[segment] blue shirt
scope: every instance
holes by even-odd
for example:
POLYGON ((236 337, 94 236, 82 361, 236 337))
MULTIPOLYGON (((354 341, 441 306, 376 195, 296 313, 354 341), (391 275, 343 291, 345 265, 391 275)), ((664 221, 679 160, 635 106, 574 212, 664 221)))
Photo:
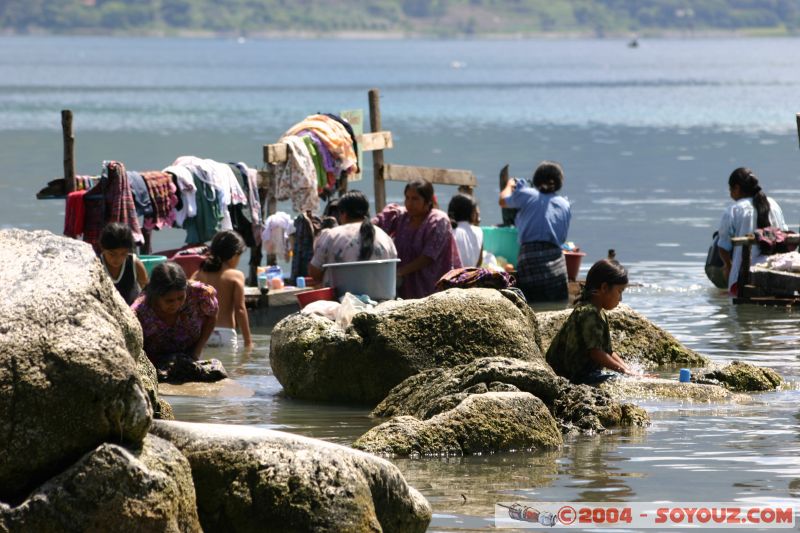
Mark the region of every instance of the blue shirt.
POLYGON ((571 217, 570 203, 564 198, 553 193, 541 193, 536 189, 528 186, 524 180, 516 178, 514 192, 505 201, 507 207, 518 209, 515 224, 518 229, 518 237, 520 244, 536 241, 549 242, 559 246, 566 241, 571 217))

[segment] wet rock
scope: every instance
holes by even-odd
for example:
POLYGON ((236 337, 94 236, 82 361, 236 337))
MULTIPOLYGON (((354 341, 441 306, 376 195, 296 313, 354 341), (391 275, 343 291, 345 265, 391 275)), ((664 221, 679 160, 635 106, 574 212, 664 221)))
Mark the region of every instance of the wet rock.
POLYGON ((158 419, 170 420, 174 418, 171 406, 168 402, 159 395, 158 383, 156 371, 155 367, 142 350, 137 359, 137 374, 153 409, 153 418, 158 419))
POLYGON ((562 436, 557 424, 542 401, 529 393, 521 392, 486 392, 481 394, 470 394, 455 407, 423 421, 411 416, 400 416, 371 429, 354 443, 352 447, 373 453, 404 456, 413 455, 455 454, 462 455, 523 449, 548 449, 562 445, 562 436))
POLYGON ((33 490, 19 505, 13 506, 0 502, 0 531, 8 532, 85 531, 190 532, 201 531, 196 509, 195 494, 188 462, 173 445, 155 436, 147 436, 139 449, 130 449, 112 444, 103 444, 85 455, 64 471, 33 490))
POLYGON ((760 367, 739 361, 734 361, 729 365, 706 372, 700 378, 701 382, 706 382, 719 384, 733 391, 744 392, 771 391, 783 384, 783 379, 772 369, 760 367))
POLYGON ((601 385, 601 389, 616 399, 676 400, 695 402, 711 402, 732 401, 745 403, 750 401, 750 397, 742 394, 735 394, 724 387, 710 384, 684 383, 672 380, 662 379, 620 379, 609 381, 601 385))
POLYGON ((117 292, 89 245, 42 231, 2 230, 0 236, 0 396, 0 499, 17 502, 29 491, 103 442, 140 443, 146 434, 152 417, 152 410, 145 391, 137 375, 137 357, 141 354, 142 336, 138 321, 117 292))
POLYGON ((198 511, 203 530, 210 531, 252 532, 259 531, 425 531, 431 517, 431 506, 418 492, 407 484, 397 468, 388 461, 335 444, 280 432, 241 426, 154 421, 152 432, 174 443, 190 461, 196 490, 198 511))
MULTIPOLYGON (((685 347, 671 335, 626 305, 622 304, 607 313, 614 351, 620 355, 627 361, 639 361, 646 367, 653 367, 665 365, 677 365, 697 367, 706 366, 710 363, 709 359, 685 347)), ((542 345, 542 351, 546 352, 548 346, 572 311, 570 310, 537 313, 542 345)))
POLYGON ((543 361, 522 361, 514 359, 494 357, 482 359, 450 369, 431 369, 411 377, 393 389, 389 394, 371 413, 375 416, 385 417, 409 415, 424 420, 454 408, 472 394, 481 394, 489 391, 516 390, 529 393, 541 399, 561 425, 564 431, 600 432, 611 426, 644 425, 648 422, 646 413, 635 406, 622 403, 607 392, 594 387, 573 385, 566 379, 556 376, 550 367, 543 361))
POLYGON ((417 300, 395 301, 379 305, 372 313, 357 313, 346 332, 327 319, 297 314, 288 317, 275 326, 271 340, 270 359, 273 371, 288 396, 307 399, 347 401, 374 405, 386 396, 390 389, 406 378, 426 369, 460 365, 483 357, 504 356, 527 360, 544 360, 536 338, 536 319, 531 310, 515 296, 491 289, 452 289, 417 300))

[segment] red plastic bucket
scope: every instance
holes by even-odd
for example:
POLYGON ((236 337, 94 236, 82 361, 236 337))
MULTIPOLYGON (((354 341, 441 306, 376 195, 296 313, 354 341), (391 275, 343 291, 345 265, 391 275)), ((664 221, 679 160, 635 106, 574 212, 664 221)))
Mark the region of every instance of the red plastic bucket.
POLYGON ((295 295, 299 304, 301 309, 312 302, 320 300, 335 300, 334 290, 329 287, 325 287, 325 288, 301 292, 295 295))
POLYGON ((566 267, 569 281, 575 281, 579 272, 582 259, 586 254, 582 252, 568 251, 563 251, 566 263, 566 267))

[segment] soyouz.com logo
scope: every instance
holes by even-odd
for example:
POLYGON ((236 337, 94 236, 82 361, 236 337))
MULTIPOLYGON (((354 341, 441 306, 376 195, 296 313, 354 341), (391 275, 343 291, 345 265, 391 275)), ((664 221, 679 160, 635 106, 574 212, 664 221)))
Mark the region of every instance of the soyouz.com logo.
POLYGON ((748 529, 756 527, 762 529, 790 529, 795 527, 795 508, 790 505, 752 505, 735 502, 679 502, 675 503, 653 502, 614 503, 564 502, 502 502, 495 505, 495 527, 500 528, 522 528, 587 529, 617 527, 672 529, 695 528, 715 528, 748 529))

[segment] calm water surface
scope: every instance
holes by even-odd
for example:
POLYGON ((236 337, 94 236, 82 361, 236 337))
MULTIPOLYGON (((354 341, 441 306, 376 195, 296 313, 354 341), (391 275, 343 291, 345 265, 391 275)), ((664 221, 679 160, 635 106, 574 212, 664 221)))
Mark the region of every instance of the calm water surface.
MULTIPOLYGON (((726 177, 741 164, 754 168, 768 194, 776 197, 792 227, 800 223, 799 156, 794 115, 800 90, 798 39, 645 41, 634 51, 619 41, 263 41, 0 37, 0 226, 62 231, 63 201, 35 201, 35 191, 61 173, 60 109, 74 110, 78 173, 97 174, 104 159, 118 159, 134 170, 162 169, 179 155, 190 154, 260 166, 261 148, 309 113, 367 107, 366 90, 381 88, 384 127, 394 133, 395 149, 385 155, 388 162, 468 169, 475 171, 484 225, 497 222, 496 173, 509 162, 513 174, 527 177, 542 158, 561 160, 567 173, 564 191, 574 206, 570 238, 595 261, 613 247, 639 286, 627 290, 624 301, 675 335, 688 346, 721 362, 740 358, 774 368, 790 382, 783 391, 755 396, 745 405, 642 401, 654 421, 648 429, 570 439, 560 451, 394 461, 434 506, 433 530, 490 528, 494 502, 510 500, 798 502, 800 463, 798 456, 798 314, 791 309, 735 307, 707 283, 701 265, 712 232, 727 201, 726 177)), ((283 399, 268 364, 269 326, 255 326, 257 347, 251 354, 213 352, 248 394, 224 399, 169 398, 179 419, 244 424, 286 430, 347 445, 376 423, 366 409, 320 405, 283 399)), ((173 230, 155 235, 156 247, 169 248, 183 241, 183 231, 173 230)), ((388 184, 389 200, 402 198, 399 184, 388 184)), ((446 204, 454 190, 438 187, 439 200, 446 204)), ((371 195, 371 174, 358 186, 371 195)))

